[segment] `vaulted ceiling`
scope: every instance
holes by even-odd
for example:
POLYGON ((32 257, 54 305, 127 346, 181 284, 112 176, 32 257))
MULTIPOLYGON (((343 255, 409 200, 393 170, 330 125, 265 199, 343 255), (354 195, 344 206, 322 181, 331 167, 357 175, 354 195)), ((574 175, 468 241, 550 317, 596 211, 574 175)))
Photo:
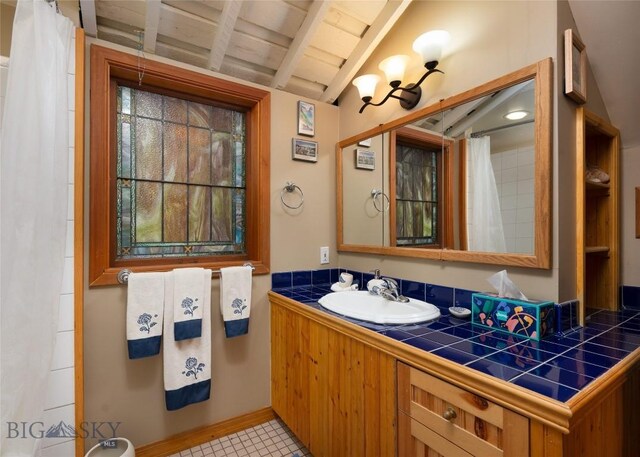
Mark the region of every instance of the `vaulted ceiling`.
POLYGON ((264 1, 218 0, 80 0, 82 22, 88 35, 161 56, 213 70, 220 73, 329 103, 335 100, 412 0, 369 0, 347 1, 275 0, 264 1))

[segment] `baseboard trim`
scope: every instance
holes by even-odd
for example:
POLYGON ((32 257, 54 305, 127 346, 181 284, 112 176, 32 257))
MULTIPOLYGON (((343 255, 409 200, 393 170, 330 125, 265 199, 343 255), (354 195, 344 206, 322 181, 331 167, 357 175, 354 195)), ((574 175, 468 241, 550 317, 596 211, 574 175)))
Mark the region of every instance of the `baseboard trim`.
POLYGON ((195 429, 175 435, 164 440, 153 443, 136 448, 136 457, 165 457, 183 450, 208 442, 217 438, 237 432, 274 419, 276 415, 271 407, 267 407, 262 409, 207 426, 195 429))

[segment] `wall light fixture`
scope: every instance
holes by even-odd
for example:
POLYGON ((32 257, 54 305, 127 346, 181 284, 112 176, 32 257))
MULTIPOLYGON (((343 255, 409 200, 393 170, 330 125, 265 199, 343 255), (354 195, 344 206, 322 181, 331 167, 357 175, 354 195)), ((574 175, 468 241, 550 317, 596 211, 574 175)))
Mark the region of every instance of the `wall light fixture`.
POLYGON ((433 30, 420 35, 413 43, 413 50, 421 56, 424 66, 427 70, 417 82, 408 84, 403 87, 401 85, 405 70, 410 57, 405 55, 394 55, 383 60, 379 65, 379 69, 384 72, 391 89, 380 103, 372 103, 372 101, 376 86, 381 77, 374 74, 365 74, 354 79, 352 83, 357 87, 361 98, 364 103, 359 112, 360 114, 368 105, 377 106, 383 105, 390 97, 400 100, 400 105, 405 109, 409 110, 414 108, 420 100, 422 91, 420 86, 429 75, 436 72, 444 73, 436 68, 441 57, 443 47, 449 42, 450 36, 448 32, 441 30, 433 30), (395 94, 400 90, 400 95, 395 94))

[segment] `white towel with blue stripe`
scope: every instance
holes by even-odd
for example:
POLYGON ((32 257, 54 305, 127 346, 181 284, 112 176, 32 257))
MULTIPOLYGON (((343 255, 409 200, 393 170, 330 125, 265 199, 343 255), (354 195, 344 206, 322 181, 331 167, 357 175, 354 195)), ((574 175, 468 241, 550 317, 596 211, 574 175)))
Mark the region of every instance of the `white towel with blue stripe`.
POLYGON ((163 328, 162 324, 164 309, 164 273, 153 272, 149 273, 133 273, 129 274, 127 294, 126 327, 127 342, 129 359, 136 359, 155 355, 159 353, 160 349, 163 328))
POLYGON ((234 267, 222 268, 220 271, 220 290, 221 302, 220 300, 221 312, 223 317, 226 337, 230 338, 248 333, 251 304, 252 270, 251 266, 243 266, 241 267, 234 267))
POLYGON ((174 270, 174 290, 173 301, 174 337, 176 341, 200 337, 202 326, 202 305, 205 289, 211 290, 211 270, 205 270, 202 268, 181 268, 174 270), (205 277, 204 271, 208 272, 208 276, 205 277))
MULTIPOLYGON (((165 336, 163 345, 165 401, 167 410, 171 411, 179 409, 191 404, 204 401, 210 399, 211 378, 211 287, 205 287, 198 302, 202 317, 201 336, 176 342, 174 335, 174 324, 173 303, 166 304, 164 327, 165 336)), ((166 273, 165 282, 165 297, 173 297, 175 293, 175 287, 176 270, 166 273)), ((201 270, 201 275, 205 284, 210 284, 211 274, 210 270, 201 270)))

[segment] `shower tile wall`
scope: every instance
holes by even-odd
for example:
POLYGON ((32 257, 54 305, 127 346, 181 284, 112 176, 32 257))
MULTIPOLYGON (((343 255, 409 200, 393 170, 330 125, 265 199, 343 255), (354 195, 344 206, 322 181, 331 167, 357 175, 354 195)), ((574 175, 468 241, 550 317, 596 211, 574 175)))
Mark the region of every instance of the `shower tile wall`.
POLYGON ((534 149, 530 147, 490 154, 496 180, 502 214, 506 244, 508 252, 525 253, 533 253, 534 199, 534 149))
MULTIPOLYGON (((49 427, 63 423, 75 427, 74 356, 74 248, 73 243, 74 221, 74 201, 73 197, 74 187, 74 127, 75 105, 75 31, 72 43, 68 74, 69 102, 69 162, 67 224, 67 231, 62 290, 61 288, 58 326, 43 420, 45 434, 49 427)), ((67 457, 75 455, 75 440, 71 438, 43 438, 41 457, 67 457)), ((1 98, 2 110, 4 105, 4 95, 6 88, 6 74, 8 70, 9 60, 3 57, 0 63, 2 86, 1 98)))

